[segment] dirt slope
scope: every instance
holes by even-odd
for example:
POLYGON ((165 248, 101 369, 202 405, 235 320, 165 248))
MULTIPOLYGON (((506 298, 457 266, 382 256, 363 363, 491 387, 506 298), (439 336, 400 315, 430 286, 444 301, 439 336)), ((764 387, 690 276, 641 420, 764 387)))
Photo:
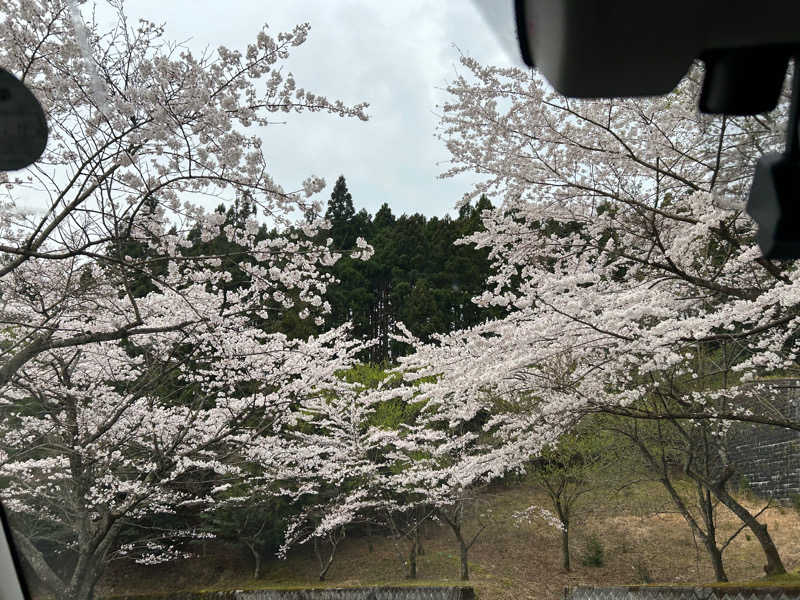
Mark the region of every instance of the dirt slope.
MULTIPOLYGON (((700 542, 696 543, 682 518, 673 512, 657 484, 648 483, 632 486, 613 496, 588 498, 578 522, 572 527, 573 569, 569 574, 561 569, 559 532, 543 523, 517 526, 509 516, 515 511, 537 502, 546 507, 546 499, 533 487, 498 488, 486 493, 482 521, 487 525, 470 553, 471 581, 481 599, 560 599, 564 586, 583 584, 607 585, 652 582, 673 583, 704 583, 714 578, 700 542), (601 567, 583 566, 581 560, 588 537, 594 534, 604 547, 605 564, 601 567)), ((158 567, 143 567, 120 564, 112 567, 99 592, 105 595, 211 589, 241 589, 259 587, 317 585, 314 554, 306 550, 296 552, 285 561, 266 561, 262 577, 256 582, 249 575, 252 559, 235 546, 210 542, 197 558, 158 567)), ((328 585, 408 584, 393 544, 383 537, 346 539, 328 576, 328 585)), ((418 558, 419 582, 445 584, 458 581, 458 551, 451 533, 445 526, 433 523, 423 531, 424 555, 418 558)), ((769 508, 763 515, 789 570, 800 568, 800 517, 794 508, 769 508)), ((763 562, 757 542, 745 530, 730 545, 724 553, 726 568, 731 579, 751 579, 763 575, 763 562)), ((721 540, 734 532, 739 525, 728 512, 720 510, 721 540)), ((471 517, 468 529, 477 527, 477 516, 471 517)))

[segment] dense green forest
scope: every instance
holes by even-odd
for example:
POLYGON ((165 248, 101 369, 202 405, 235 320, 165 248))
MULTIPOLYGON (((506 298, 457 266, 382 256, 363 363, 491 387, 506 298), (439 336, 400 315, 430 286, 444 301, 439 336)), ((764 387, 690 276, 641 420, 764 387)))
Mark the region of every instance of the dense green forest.
POLYGON ((333 242, 345 254, 333 268, 332 273, 340 282, 332 287, 329 294, 332 310, 327 326, 336 326, 352 320, 357 337, 379 340, 370 353, 369 361, 375 363, 390 362, 403 352, 403 348, 390 342, 389 335, 395 322, 401 321, 418 337, 427 341, 431 335, 473 326, 492 316, 489 310, 478 308, 470 299, 482 290, 489 271, 488 251, 453 243, 481 227, 480 212, 492 206, 484 196, 474 205, 464 205, 457 218, 427 218, 420 214, 396 216, 385 202, 373 217, 363 209, 356 212, 351 194, 347 190, 345 178, 341 175, 335 184, 326 214, 332 225, 330 232, 333 242), (356 261, 348 255, 360 235, 376 249, 370 261, 356 261))
MULTIPOLYGON (((488 250, 453 243, 481 228, 480 212, 493 206, 484 195, 474 204, 465 204, 456 217, 428 218, 419 213, 396 215, 385 202, 373 216, 364 209, 358 211, 344 176, 340 176, 334 186, 325 215, 332 226, 325 234, 341 257, 328 271, 335 281, 328 289, 327 298, 331 309, 324 324, 320 326, 298 316, 304 306, 298 299, 293 307, 283 310, 270 325, 271 330, 302 338, 351 321, 354 337, 375 342, 363 355, 364 362, 387 365, 409 349, 403 344, 390 339, 395 323, 401 322, 418 338, 428 341, 432 335, 470 327, 497 315, 497 310, 478 307, 470 300, 482 291, 489 272, 488 250), (374 249, 374 255, 367 261, 351 258, 358 237, 364 238, 374 249)), ((215 254, 228 256, 221 266, 231 272, 230 291, 247 285, 247 278, 236 265, 244 251, 220 236, 206 243, 196 243, 191 252, 197 255, 215 254)), ((227 209, 221 206, 217 210, 226 215, 226 224, 242 222, 254 211, 252 204, 242 201, 227 209)), ((259 235, 264 238, 285 235, 263 225, 259 235)), ((197 242, 200 234, 195 232, 193 241, 197 242)))

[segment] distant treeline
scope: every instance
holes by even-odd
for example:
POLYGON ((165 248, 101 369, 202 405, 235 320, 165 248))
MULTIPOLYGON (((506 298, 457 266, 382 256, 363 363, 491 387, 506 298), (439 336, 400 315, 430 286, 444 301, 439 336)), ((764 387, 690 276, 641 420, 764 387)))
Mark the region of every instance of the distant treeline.
POLYGON ((405 351, 402 345, 391 341, 389 335, 398 320, 418 337, 426 341, 434 334, 475 325, 491 317, 491 311, 477 306, 470 300, 482 291, 489 270, 488 251, 468 245, 453 245, 456 240, 472 233, 481 227, 480 211, 493 207, 485 196, 474 205, 465 205, 454 220, 451 216, 427 218, 420 214, 395 216, 385 202, 373 216, 363 210, 356 212, 344 178, 340 175, 333 189, 326 214, 332 225, 328 234, 344 255, 331 270, 340 283, 329 290, 328 299, 333 307, 326 326, 336 326, 348 321, 353 321, 355 336, 379 341, 370 351, 368 361, 374 363, 390 362, 405 351), (353 260, 349 254, 359 236, 367 240, 376 251, 369 261, 353 260))
MULTIPOLYGON (((409 349, 405 345, 391 340, 390 335, 396 323, 401 321, 417 337, 427 341, 432 334, 473 326, 491 317, 496 309, 482 309, 470 300, 482 291, 489 270, 488 251, 468 245, 453 245, 456 240, 481 228, 480 211, 493 207, 488 199, 482 196, 476 204, 462 206, 457 217, 428 218, 420 214, 396 216, 385 202, 373 216, 365 210, 356 211, 344 177, 340 176, 335 184, 325 215, 333 226, 321 236, 333 238, 332 246, 343 255, 329 271, 340 283, 330 286, 326 295, 332 309, 321 326, 300 317, 304 304, 297 298, 294 307, 280 311, 262 324, 264 330, 284 333, 291 337, 305 337, 349 321, 353 323, 353 335, 360 339, 374 339, 378 342, 363 354, 364 361, 376 364, 389 364, 409 349), (350 258, 358 237, 363 237, 374 249, 374 255, 367 261, 350 258)), ((192 232, 193 245, 189 254, 223 256, 221 268, 229 271, 232 277, 225 287, 231 291, 248 286, 248 277, 239 267, 243 251, 222 236, 201 243, 199 232, 192 232)), ((226 225, 247 219, 255 209, 243 199, 228 208, 221 206, 216 210, 226 216, 226 225)), ((144 273, 134 287, 136 295, 142 295, 153 289, 149 274, 144 273)), ((257 236, 265 239, 285 234, 262 226, 257 236)), ((127 255, 136 256, 148 251, 132 243, 126 250, 127 255)), ((166 269, 166 264, 155 260, 151 263, 153 275, 166 269)))

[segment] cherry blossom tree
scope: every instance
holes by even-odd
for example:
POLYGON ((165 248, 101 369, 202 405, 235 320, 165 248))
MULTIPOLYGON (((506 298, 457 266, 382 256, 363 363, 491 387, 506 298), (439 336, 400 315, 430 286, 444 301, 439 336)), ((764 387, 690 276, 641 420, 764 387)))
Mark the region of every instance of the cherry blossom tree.
POLYGON ((312 175, 290 192, 271 179, 260 136, 246 133, 249 126, 276 127, 271 115, 319 111, 366 120, 365 103, 348 106, 305 90, 282 68, 291 50, 307 41, 308 23, 272 38, 263 28, 243 51, 221 48, 198 55, 163 38, 163 28, 150 22, 129 23, 121 0, 108 1, 118 23, 104 31, 93 17, 86 21, 76 0, 8 0, 1 6, 0 53, 3 66, 22 80, 42 103, 50 130, 46 152, 31 169, 4 176, 7 194, 0 204, 0 309, 3 327, 0 385, 5 384, 24 363, 43 351, 170 331, 187 331, 200 323, 250 311, 265 319, 296 296, 309 306, 309 318, 321 319, 326 281, 316 270, 335 261, 333 249, 311 242, 321 221, 304 222, 295 239, 256 240, 259 223, 254 214, 239 226, 223 226, 224 216, 201 208, 205 197, 229 202, 244 197, 258 209, 259 219, 279 228, 292 224, 294 211, 318 217, 322 206, 311 197, 325 185, 323 180, 312 175), (241 261, 249 286, 223 302, 212 293, 226 275, 215 268, 223 257, 185 252, 192 229, 205 241, 222 234, 257 262, 241 261), (160 273, 152 279, 159 292, 140 299, 131 292, 132 282, 143 273, 160 273), (140 257, 131 257, 126 251, 132 241, 145 247, 140 257))
MULTIPOLYGON (((579 381, 587 390, 571 401, 598 399, 607 404, 609 392, 594 393, 609 384, 620 391, 616 404, 631 404, 631 392, 645 391, 644 380, 676 364, 685 364, 687 380, 698 374, 691 362, 699 344, 718 349, 723 341, 745 341, 727 370, 746 378, 767 372, 793 369, 796 349, 793 342, 795 271, 791 263, 774 263, 760 257, 754 243, 752 222, 741 212, 755 158, 781 142, 784 106, 774 114, 750 118, 701 116, 695 109, 700 73, 691 73, 673 93, 663 98, 580 102, 567 100, 550 91, 534 73, 484 67, 467 58, 461 60, 473 79, 459 78, 449 89, 455 99, 443 109, 442 132, 455 163, 444 177, 470 169, 488 175, 469 196, 486 192, 503 195, 502 206, 484 214, 485 230, 465 241, 490 248, 496 271, 479 303, 506 306, 515 326, 539 328, 518 337, 535 348, 522 364, 542 364, 550 389, 579 381), (555 381, 553 364, 576 361, 570 377, 555 381)), ((780 425, 797 426, 786 420, 772 419, 780 425)), ((726 386, 735 386, 740 380, 732 376, 726 386)), ((498 353, 497 362, 509 357, 498 353)))
POLYGON ((483 529, 467 534, 464 515, 477 501, 478 491, 499 471, 489 456, 493 449, 483 444, 478 433, 465 426, 452 429, 425 397, 415 394, 413 387, 396 389, 397 378, 386 378, 376 387, 357 384, 352 387, 303 398, 292 419, 297 425, 284 431, 281 450, 268 456, 273 462, 274 478, 286 483, 277 493, 287 494, 303 505, 303 509, 287 527, 286 542, 279 555, 284 556, 292 546, 313 543, 320 558, 320 579, 325 577, 346 528, 355 524, 376 525, 388 531, 396 543, 404 539, 408 546, 405 552, 397 550, 410 578, 416 578, 420 526, 435 514, 450 526, 459 545, 462 578, 468 579, 468 552, 483 529), (376 417, 383 407, 396 404, 415 405, 406 419, 390 422, 376 417), (330 551, 324 557, 318 552, 324 542, 330 551))
MULTIPOLYGON (((800 423, 769 408, 767 386, 748 383, 768 374, 794 375, 797 368, 800 278, 794 264, 765 260, 756 247, 754 226, 742 211, 757 156, 782 144, 785 102, 774 113, 752 117, 708 117, 695 109, 701 73, 695 68, 673 92, 663 97, 576 102, 556 95, 534 72, 485 66, 462 56, 463 74, 448 87, 452 100, 443 106, 440 134, 450 151, 452 164, 444 178, 471 171, 485 177, 464 200, 483 194, 503 199, 496 209, 482 212, 484 229, 461 241, 489 250, 493 268, 485 293, 475 299, 480 305, 506 308, 506 317, 441 337, 400 362, 405 373, 454 426, 484 413, 490 415, 483 428, 498 444, 491 456, 498 470, 519 465, 553 442, 589 412, 602 411, 657 420, 738 420, 800 429, 800 423), (700 356, 714 356, 720 368, 700 368, 700 356), (497 410, 497 397, 502 397, 509 410, 497 410)), ((743 513, 726 488, 733 467, 728 462, 704 486, 746 522, 764 548, 768 572, 783 572, 783 564, 763 525, 743 513)))
POLYGON ((340 385, 318 394, 304 397, 290 419, 294 426, 287 429, 274 445, 279 451, 270 450, 266 457, 256 453, 252 459, 261 461, 273 478, 281 483, 277 493, 291 497, 303 507, 287 527, 284 544, 278 554, 284 558, 291 547, 312 543, 320 564, 319 580, 324 580, 333 563, 338 545, 345 536, 346 529, 355 523, 374 523, 381 512, 403 509, 392 494, 399 474, 392 473, 392 457, 388 450, 397 438, 397 432, 384 430, 375 426, 371 421, 377 406, 384 398, 378 394, 364 394, 364 386, 349 388, 343 380, 340 385))
POLYGON ((469 418, 444 412, 436 397, 427 397, 420 391, 416 396, 426 402, 417 423, 409 427, 403 441, 402 474, 404 487, 418 496, 419 502, 432 509, 436 517, 448 526, 455 539, 459 555, 459 578, 465 581, 469 579, 469 552, 489 523, 491 510, 486 508, 487 501, 483 493, 488 483, 520 465, 508 463, 508 456, 503 448, 498 453, 498 446, 489 431, 494 430, 487 421, 491 416, 482 410, 469 418))
MULTIPOLYGON (((162 27, 146 21, 129 23, 121 0, 106 3, 118 20, 107 30, 75 0, 3 0, 0 30, 2 65, 34 91, 47 116, 50 137, 43 157, 28 170, 2 176, 6 194, 0 202, 0 390, 3 438, 0 460, 4 500, 15 517, 15 533, 25 558, 58 598, 90 598, 106 561, 126 553, 153 562, 181 551, 125 528, 145 516, 166 512, 188 503, 213 504, 214 487, 199 497, 185 486, 185 478, 202 470, 214 480, 238 478, 247 452, 267 456, 276 430, 302 396, 336 388, 336 371, 350 366, 352 358, 344 329, 301 342, 257 327, 300 301, 302 318, 320 322, 329 308, 323 297, 330 279, 320 273, 339 258, 331 244, 319 243, 321 205, 314 197, 325 181, 313 175, 287 190, 270 178, 261 136, 246 131, 251 126, 275 128, 274 116, 317 111, 366 121, 365 104, 346 105, 303 89, 284 67, 291 50, 307 41, 308 23, 271 37, 264 27, 243 51, 222 47, 198 55, 164 38, 162 27), (213 204, 248 203, 248 217, 227 223, 224 214, 202 208, 209 197, 213 204), (237 249, 232 257, 196 251, 194 239, 204 243, 222 236, 237 249), (219 265, 237 263, 247 282, 233 290, 225 288, 231 273, 219 265), (75 563, 62 569, 53 564, 49 549, 67 554, 75 563), (263 223, 286 233, 265 239, 257 234, 263 223)), ((372 249, 360 239, 353 257, 367 259, 372 249)))
POLYGON ((339 330, 305 342, 288 342, 282 335, 266 335, 240 321, 210 328, 194 339, 205 339, 204 352, 194 352, 188 360, 177 350, 185 338, 177 332, 149 337, 146 346, 125 346, 115 341, 47 351, 28 361, 18 372, 4 397, 0 457, 0 475, 6 483, 2 493, 5 505, 12 514, 15 541, 44 584, 59 598, 90 598, 107 561, 127 554, 141 562, 153 563, 185 555, 175 544, 192 532, 162 532, 158 543, 146 531, 138 536, 126 527, 154 514, 169 514, 184 506, 213 506, 219 493, 250 473, 242 456, 255 452, 263 456, 273 451, 271 433, 281 427, 291 405, 304 395, 329 388, 337 370, 349 365, 353 355, 339 330), (186 485, 186 480, 203 473, 209 483, 199 490, 186 485))

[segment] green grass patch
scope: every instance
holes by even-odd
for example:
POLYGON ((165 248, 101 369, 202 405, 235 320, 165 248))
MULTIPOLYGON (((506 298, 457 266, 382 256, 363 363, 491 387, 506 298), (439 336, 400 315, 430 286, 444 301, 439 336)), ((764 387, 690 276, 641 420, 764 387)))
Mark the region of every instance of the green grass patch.
POLYGON ((742 589, 764 588, 800 589, 800 569, 795 571, 779 575, 773 575, 746 581, 709 584, 703 587, 743 588, 742 589))

